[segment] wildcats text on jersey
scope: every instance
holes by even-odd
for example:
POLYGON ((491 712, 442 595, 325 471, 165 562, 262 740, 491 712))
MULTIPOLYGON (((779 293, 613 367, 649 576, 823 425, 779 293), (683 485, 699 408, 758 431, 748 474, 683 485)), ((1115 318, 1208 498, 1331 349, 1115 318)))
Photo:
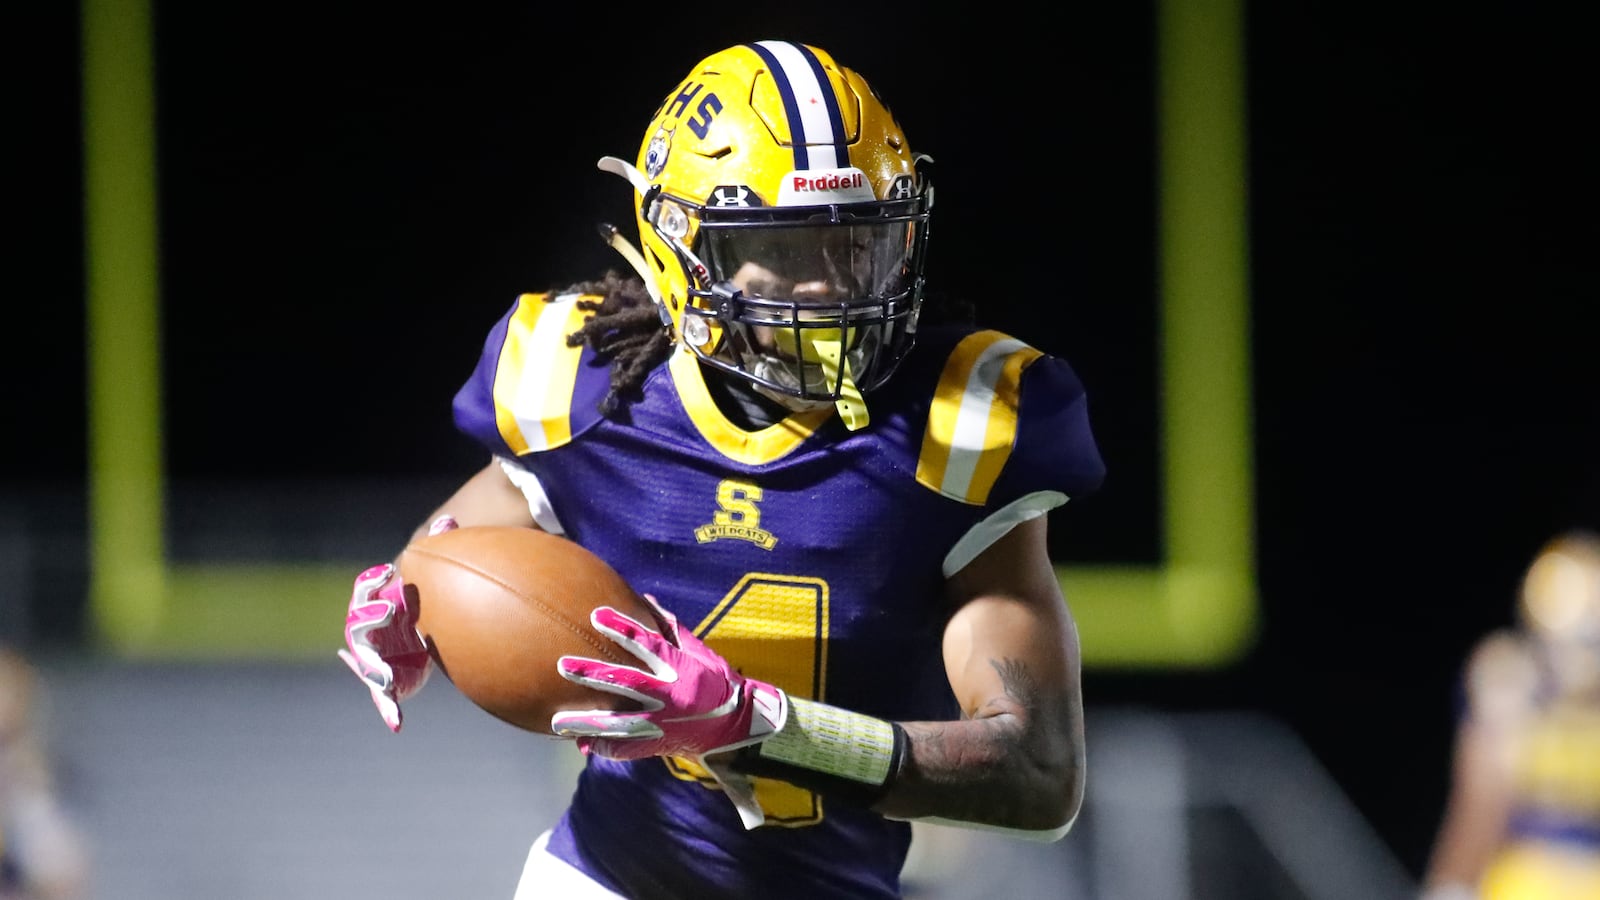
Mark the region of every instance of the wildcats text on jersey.
POLYGON ((748 541, 765 550, 772 550, 778 539, 770 532, 760 527, 760 510, 756 504, 762 499, 762 491, 757 485, 727 479, 718 485, 717 501, 720 508, 713 516, 713 521, 696 529, 693 535, 700 544, 727 538, 748 541))

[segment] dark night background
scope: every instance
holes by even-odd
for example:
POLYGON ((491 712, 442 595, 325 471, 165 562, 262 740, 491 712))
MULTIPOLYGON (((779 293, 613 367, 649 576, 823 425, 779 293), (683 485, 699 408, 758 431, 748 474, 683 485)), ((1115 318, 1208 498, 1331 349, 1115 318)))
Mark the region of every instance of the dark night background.
MULTIPOLYGON (((213 4, 156 2, 168 468, 173 481, 274 482, 299 478, 451 479, 478 466, 479 454, 450 430, 448 400, 475 360, 482 334, 519 291, 557 286, 622 263, 593 236, 600 220, 632 229, 627 186, 593 167, 599 155, 633 157, 654 104, 704 53, 747 38, 792 37, 818 44, 869 78, 940 173, 931 276, 942 290, 976 300, 984 320, 1074 361, 1090 390, 1111 478, 1104 493, 1059 517, 1058 550, 1065 559, 1156 562, 1160 556, 1156 434, 1154 8, 1148 3, 1071 4, 1032 14, 1021 4, 815 8, 800 16, 708 6, 429 6, 425 15, 365 4, 213 4), (382 412, 383 426, 358 427, 356 412, 382 412)), ((1220 672, 1088 672, 1087 700, 1174 709, 1260 709, 1283 719, 1304 739, 1407 866, 1420 873, 1445 794, 1455 666, 1476 637, 1509 621, 1517 578, 1541 541, 1570 524, 1600 525, 1600 464, 1596 455, 1596 251, 1582 220, 1593 214, 1591 33, 1553 4, 1255 4, 1246 6, 1257 540, 1263 625, 1257 647, 1243 663, 1220 672)), ((7 14, 32 66, 12 88, 12 285, 5 328, 6 435, 0 494, 81 487, 85 462, 77 24, 73 4, 37 4, 7 14)), ((82 611, 40 610, 49 637, 71 642, 82 611)))

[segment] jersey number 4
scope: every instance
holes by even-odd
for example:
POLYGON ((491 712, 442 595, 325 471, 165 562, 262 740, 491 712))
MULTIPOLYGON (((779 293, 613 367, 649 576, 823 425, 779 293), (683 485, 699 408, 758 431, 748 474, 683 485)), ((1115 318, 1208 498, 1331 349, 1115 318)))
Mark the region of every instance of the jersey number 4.
MULTIPOLYGON (((829 590, 826 581, 813 577, 751 573, 742 578, 694 632, 743 674, 777 685, 792 696, 824 702, 828 641, 829 590)), ((793 827, 815 824, 822 819, 821 798, 812 792, 779 781, 757 778, 753 788, 769 824, 793 827)), ((665 761, 675 777, 717 787, 705 768, 685 758, 670 758, 665 761)))

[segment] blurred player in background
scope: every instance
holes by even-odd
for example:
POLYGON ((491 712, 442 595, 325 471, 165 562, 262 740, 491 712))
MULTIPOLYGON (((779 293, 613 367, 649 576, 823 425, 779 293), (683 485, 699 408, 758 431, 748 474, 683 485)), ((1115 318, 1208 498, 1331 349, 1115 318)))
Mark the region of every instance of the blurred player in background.
MULTIPOLYGON (((566 678, 644 705, 643 713, 560 713, 552 726, 588 755, 569 808, 528 854, 516 898, 897 898, 914 820, 1059 840, 1078 814, 1086 780, 1078 639, 1046 547, 1046 513, 1099 487, 1104 474, 1081 383, 1069 364, 997 331, 938 321, 940 309, 923 301, 932 169, 864 78, 816 47, 768 40, 713 52, 662 99, 633 163, 608 157, 599 166, 632 184, 642 247, 602 229, 640 278, 617 276, 518 299, 489 332, 480 363, 455 398, 455 423, 491 457, 440 509, 433 529, 507 523, 564 534, 595 552, 659 605, 659 622, 639 623, 602 609, 592 624, 639 659, 635 667, 564 658, 566 678)), ((394 731, 401 727, 400 702, 423 682, 427 658, 391 566, 376 566, 357 578, 342 653, 394 731)))
POLYGON ((1465 707, 1456 738, 1452 789, 1425 879, 1424 900, 1595 900, 1600 897, 1600 536, 1583 530, 1557 535, 1538 552, 1522 579, 1516 628, 1487 635, 1472 652, 1464 671, 1465 707))
POLYGON ((87 863, 81 836, 67 818, 55 794, 52 776, 35 723, 36 670, 16 651, 0 645, 0 900, 75 900, 87 896, 87 863))

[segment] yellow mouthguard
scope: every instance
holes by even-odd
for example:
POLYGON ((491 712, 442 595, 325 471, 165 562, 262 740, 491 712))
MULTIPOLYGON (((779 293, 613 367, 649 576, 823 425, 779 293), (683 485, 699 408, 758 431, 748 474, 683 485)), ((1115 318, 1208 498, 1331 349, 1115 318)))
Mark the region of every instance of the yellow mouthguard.
MULTIPOLYGON (((868 424, 869 418, 865 402, 851 375, 848 359, 843 355, 844 347, 840 340, 808 336, 801 338, 806 347, 806 357, 815 359, 822 367, 826 381, 831 384, 838 378, 840 387, 840 395, 836 401, 836 407, 847 429, 851 431, 858 430, 868 424)), ((835 329, 822 330, 823 334, 838 334, 835 329)))
POLYGON ((865 402, 853 379, 845 349, 854 336, 855 329, 842 329, 832 328, 800 329, 799 346, 796 348, 795 329, 776 328, 774 336, 779 348, 804 362, 820 366, 827 384, 832 385, 838 378, 840 395, 834 404, 848 430, 855 431, 867 425, 869 418, 865 402))

